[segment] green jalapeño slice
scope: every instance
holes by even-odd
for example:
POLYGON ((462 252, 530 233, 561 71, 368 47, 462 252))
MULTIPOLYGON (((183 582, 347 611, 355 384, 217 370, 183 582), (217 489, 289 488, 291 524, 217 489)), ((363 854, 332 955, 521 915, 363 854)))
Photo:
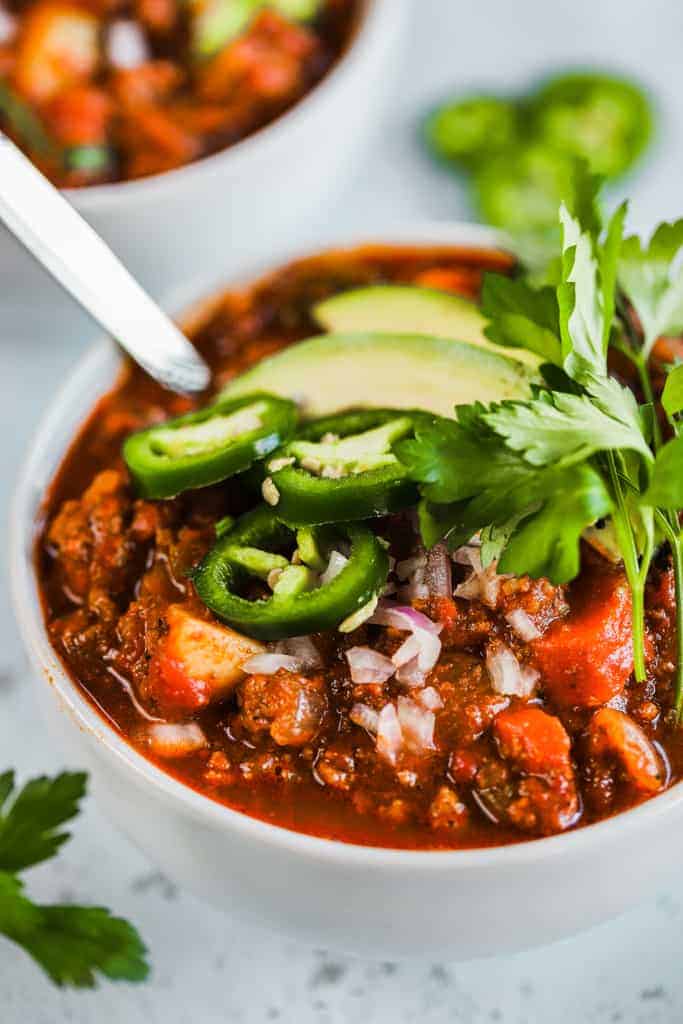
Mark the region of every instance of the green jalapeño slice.
POLYGON ((263 458, 283 444, 293 433, 297 417, 294 402, 264 393, 256 393, 239 398, 221 400, 196 412, 184 415, 133 434, 126 439, 123 448, 123 456, 142 496, 150 498, 171 498, 187 490, 217 483, 246 469, 255 461, 263 458))
POLYGON ((201 600, 215 615, 234 628, 256 639, 270 641, 332 629, 350 630, 362 618, 364 610, 372 611, 386 583, 389 567, 388 555, 382 544, 370 530, 360 525, 342 525, 327 529, 316 538, 293 531, 283 524, 268 506, 259 506, 242 517, 230 531, 222 535, 193 574, 194 585, 201 600))
POLYGON ((266 478, 263 485, 263 494, 280 519, 291 525, 299 526, 364 520, 396 511, 417 502, 417 491, 407 472, 392 451, 394 443, 413 435, 415 418, 429 415, 410 411, 379 409, 350 412, 321 419, 308 424, 290 441, 265 462, 266 478))

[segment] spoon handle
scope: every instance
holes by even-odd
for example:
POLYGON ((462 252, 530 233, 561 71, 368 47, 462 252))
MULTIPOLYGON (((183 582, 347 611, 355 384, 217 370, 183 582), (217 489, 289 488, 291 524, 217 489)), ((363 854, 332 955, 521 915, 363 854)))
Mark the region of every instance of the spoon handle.
POLYGON ((209 385, 210 371, 190 342, 145 292, 91 227, 7 137, 0 131, 0 217, 14 234, 51 274, 149 374, 169 389, 182 392, 201 391, 209 385))

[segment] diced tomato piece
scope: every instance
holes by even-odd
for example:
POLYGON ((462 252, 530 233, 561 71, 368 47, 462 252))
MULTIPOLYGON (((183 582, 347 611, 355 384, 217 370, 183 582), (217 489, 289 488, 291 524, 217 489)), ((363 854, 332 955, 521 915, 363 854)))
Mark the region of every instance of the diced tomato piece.
POLYGON ((106 93, 93 87, 77 85, 56 96, 47 109, 46 119, 54 136, 65 146, 98 145, 107 142, 108 125, 112 110, 112 103, 106 93))
POLYGON ((262 645, 224 626, 198 618, 177 605, 171 605, 166 614, 169 631, 152 659, 146 693, 165 711, 175 713, 196 711, 227 696, 244 676, 241 666, 248 658, 264 650, 262 645))
POLYGON ((494 734, 502 757, 511 762, 517 770, 536 775, 551 775, 571 773, 570 751, 571 745, 569 736, 558 718, 534 706, 518 706, 502 710, 494 720, 494 734))
POLYGON ((568 616, 555 622, 539 640, 533 643, 535 663, 541 673, 543 687, 547 695, 560 707, 594 707, 605 703, 621 693, 633 669, 631 598, 625 577, 620 573, 606 571, 603 567, 581 580, 570 599, 571 610, 568 616))
POLYGON ((44 103, 68 86, 86 79, 96 71, 99 61, 99 23, 97 18, 82 7, 66 3, 43 2, 33 6, 22 19, 22 28, 17 50, 17 58, 13 76, 13 83, 19 92, 32 102, 44 103))

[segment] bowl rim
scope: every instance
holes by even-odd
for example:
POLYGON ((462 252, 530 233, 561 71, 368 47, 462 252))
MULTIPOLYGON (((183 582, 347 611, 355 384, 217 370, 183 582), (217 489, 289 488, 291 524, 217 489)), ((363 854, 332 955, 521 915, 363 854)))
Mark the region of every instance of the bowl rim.
MULTIPOLYGON (((32 663, 47 680, 81 731, 134 774, 139 785, 200 823, 239 833, 244 839, 265 843, 284 853, 342 865, 380 867, 401 873, 419 873, 447 868, 455 870, 489 870, 529 866, 553 858, 584 854, 604 841, 617 842, 642 827, 655 825, 658 819, 683 801, 683 783, 676 783, 667 790, 626 811, 566 833, 491 847, 417 850, 369 846, 306 834, 251 816, 201 794, 148 760, 123 738, 73 682, 50 643, 44 624, 32 554, 46 483, 66 452, 61 440, 56 453, 53 439, 62 437, 65 422, 70 422, 69 411, 81 407, 83 394, 101 395, 112 385, 92 387, 119 360, 113 341, 102 336, 79 361, 57 391, 33 433, 16 484, 10 507, 9 552, 10 580, 14 611, 22 639, 32 663)), ((369 236, 339 232, 301 250, 291 249, 282 257, 260 260, 245 272, 222 279, 181 287, 164 306, 175 312, 180 323, 195 322, 208 315, 222 292, 291 261, 328 251, 367 245, 459 245, 470 248, 506 247, 506 237, 493 229, 464 222, 415 222, 375 229, 369 236)), ((77 428, 70 424, 69 438, 77 428)))
POLYGON ((395 0, 361 0, 361 8, 348 45, 326 74, 291 107, 274 119, 235 143, 182 166, 141 178, 61 190, 63 195, 83 213, 101 212, 123 202, 144 205, 153 194, 161 198, 175 190, 187 190, 198 186, 202 177, 216 175, 227 169, 238 175, 247 174, 250 161, 266 155, 284 138, 297 132, 326 105, 328 98, 341 90, 356 71, 383 44, 393 41, 393 33, 399 30, 399 6, 394 7, 395 0))

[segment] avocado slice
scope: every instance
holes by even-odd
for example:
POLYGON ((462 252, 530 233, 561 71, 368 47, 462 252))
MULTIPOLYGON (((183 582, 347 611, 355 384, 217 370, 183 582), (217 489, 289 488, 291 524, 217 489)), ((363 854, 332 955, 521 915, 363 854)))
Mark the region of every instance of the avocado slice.
POLYGON ((455 405, 479 401, 486 402, 528 397, 533 375, 529 367, 492 351, 446 338, 415 334, 357 333, 324 335, 304 340, 261 362, 229 384, 223 393, 232 397, 258 391, 265 391, 292 398, 300 404, 306 417, 318 417, 352 407, 420 408, 444 416, 452 416, 455 405))
POLYGON ((521 348, 503 348, 488 340, 483 332, 488 321, 475 303, 461 296, 434 289, 408 285, 376 285, 344 292, 318 303, 312 310, 317 322, 329 332, 384 331, 412 332, 455 339, 505 355, 536 368, 541 361, 536 354, 521 348))

